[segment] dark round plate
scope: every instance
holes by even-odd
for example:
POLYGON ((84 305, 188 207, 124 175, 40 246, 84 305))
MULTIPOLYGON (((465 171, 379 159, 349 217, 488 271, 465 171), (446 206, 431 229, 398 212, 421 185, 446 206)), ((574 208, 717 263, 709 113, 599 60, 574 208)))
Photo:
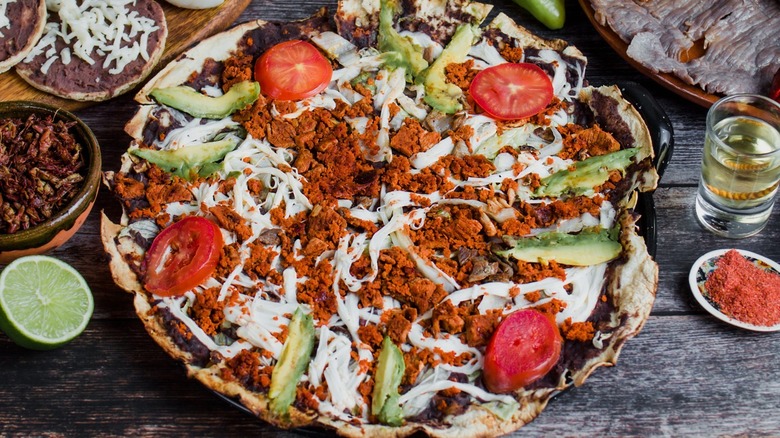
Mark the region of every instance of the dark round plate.
MULTIPOLYGON (((674 146, 674 137, 673 128, 668 116, 658 103, 643 86, 634 82, 623 82, 618 84, 622 94, 638 111, 647 125, 653 144, 654 156, 654 165, 659 176, 659 182, 662 177, 668 164, 672 158, 674 146)), ((638 222, 639 232, 645 239, 648 252, 655 259, 657 243, 656 216, 654 201, 651 193, 641 193, 635 211, 641 216, 638 222)))

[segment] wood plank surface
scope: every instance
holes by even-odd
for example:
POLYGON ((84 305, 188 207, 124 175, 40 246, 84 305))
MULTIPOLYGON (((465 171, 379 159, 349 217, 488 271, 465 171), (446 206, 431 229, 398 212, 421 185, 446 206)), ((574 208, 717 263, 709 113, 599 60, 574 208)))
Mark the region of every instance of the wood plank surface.
MULTIPOLYGON (((179 8, 163 0, 158 0, 164 11, 169 32, 165 49, 160 61, 148 77, 152 77, 157 70, 172 60, 191 45, 216 33, 225 29, 237 19, 252 0, 226 0, 219 7, 208 9, 199 10, 179 8)), ((21 100, 31 100, 47 103, 64 109, 73 110, 87 107, 96 104, 92 102, 82 102, 58 97, 32 87, 17 74, 13 68, 7 72, 0 75, 0 101, 21 100)), ((133 95, 135 90, 130 90, 126 94, 133 95)))
MULTIPOLYGON (((561 31, 549 31, 534 23, 527 14, 509 0, 498 0, 495 7, 543 36, 563 38, 576 45, 589 59, 587 76, 591 84, 599 85, 628 80, 644 85, 668 113, 676 133, 675 155, 654 198, 657 211, 659 282, 655 307, 643 331, 626 344, 616 367, 598 369, 583 386, 556 396, 539 418, 517 432, 514 436, 777 436, 780 432, 780 362, 775 357, 780 348, 780 334, 754 334, 726 325, 703 311, 692 299, 687 281, 689 267, 700 255, 712 249, 732 247, 747 249, 780 261, 780 208, 774 211, 767 229, 756 237, 740 240, 722 239, 703 230, 695 221, 693 207, 698 179, 706 109, 686 101, 643 76, 615 54, 592 27, 574 0, 567 1, 567 24, 561 31)), ((104 189, 89 219, 75 238, 52 254, 77 268, 89 282, 96 300, 95 313, 85 333, 58 351, 42 352, 23 350, 0 334, 0 437, 55 436, 148 436, 152 437, 215 436, 312 436, 312 431, 281 431, 242 412, 186 377, 184 369, 153 342, 134 315, 130 295, 119 290, 112 282, 100 244, 97 221, 101 208, 113 215, 119 214, 118 205, 104 189)), ((129 139, 121 129, 135 109, 129 96, 77 111, 95 132, 102 145, 105 170, 116 170, 129 139)), ((282 20, 305 18, 324 4, 319 1, 254 0, 237 21, 259 18, 282 20)))
MULTIPOLYGON (((780 348, 780 337, 728 328, 706 315, 652 316, 641 334, 622 352, 618 367, 599 369, 584 386, 559 394, 538 418, 518 432, 518 436, 693 436, 726 435, 769 436, 780 430, 780 406, 776 395, 780 392, 780 362, 773 359, 780 348)), ((311 433, 307 431, 284 432, 271 427, 243 413, 186 377, 183 369, 168 358, 146 334, 137 319, 94 319, 84 334, 60 351, 30 353, 0 338, 0 363, 4 378, 0 402, 0 434, 4 436, 263 436, 293 437, 311 433)))

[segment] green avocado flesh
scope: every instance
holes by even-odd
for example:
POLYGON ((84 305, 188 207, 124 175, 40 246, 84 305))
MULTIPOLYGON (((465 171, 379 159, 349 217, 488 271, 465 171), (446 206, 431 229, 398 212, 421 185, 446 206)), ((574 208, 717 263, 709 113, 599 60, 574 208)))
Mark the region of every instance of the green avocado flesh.
POLYGON ((389 337, 385 336, 382 345, 382 349, 379 356, 372 399, 371 411, 382 423, 394 426, 400 426, 403 422, 403 414, 398 400, 399 396, 398 389, 405 371, 405 365, 403 355, 399 348, 395 345, 389 337))
POLYGON ((426 94, 424 98, 425 102, 438 111, 448 114, 452 114, 460 110, 462 106, 458 99, 462 96, 462 91, 457 85, 446 82, 445 68, 450 64, 464 62, 474 40, 478 35, 478 28, 469 24, 462 24, 457 29, 452 39, 432 65, 420 75, 425 88, 426 94))
POLYGON ((214 119, 223 119, 238 110, 242 109, 256 101, 260 92, 259 83, 251 81, 243 81, 233 85, 228 92, 218 97, 212 97, 202 94, 187 86, 181 86, 153 89, 150 94, 157 102, 182 111, 195 117, 214 119))
POLYGON ((144 159, 158 166, 168 172, 188 180, 195 174, 202 176, 207 176, 216 170, 214 164, 222 159, 231 151, 235 149, 238 144, 238 138, 226 138, 226 139, 169 150, 143 149, 139 148, 130 150, 129 153, 144 159))
POLYGON ((275 415, 282 417, 287 417, 291 405, 295 400, 297 384, 309 363, 315 340, 315 331, 311 315, 304 314, 299 307, 294 314, 288 328, 288 336, 285 342, 279 360, 272 371, 271 383, 268 395, 270 399, 270 408, 275 415))
POLYGON ((623 171, 630 165, 634 156, 639 152, 639 148, 630 148, 604 155, 591 157, 573 164, 573 169, 567 169, 559 171, 542 179, 541 186, 533 193, 537 197, 559 197, 566 194, 575 195, 581 195, 592 189, 605 183, 609 178, 610 173, 615 170, 623 171))
POLYGON ((411 81, 415 77, 423 70, 428 67, 428 62, 424 59, 422 47, 415 44, 408 38, 402 36, 397 32, 393 26, 393 17, 398 5, 396 0, 380 0, 379 28, 377 43, 379 50, 384 53, 384 61, 387 66, 393 68, 405 68, 407 75, 407 80, 411 81))
POLYGON ((549 232, 526 238, 505 236, 504 241, 513 248, 501 251, 495 251, 499 256, 510 257, 527 262, 545 262, 553 260, 561 264, 573 266, 588 266, 598 264, 612 260, 619 256, 622 251, 622 246, 617 240, 618 228, 612 230, 602 229, 586 229, 577 234, 569 234, 558 232, 549 232))

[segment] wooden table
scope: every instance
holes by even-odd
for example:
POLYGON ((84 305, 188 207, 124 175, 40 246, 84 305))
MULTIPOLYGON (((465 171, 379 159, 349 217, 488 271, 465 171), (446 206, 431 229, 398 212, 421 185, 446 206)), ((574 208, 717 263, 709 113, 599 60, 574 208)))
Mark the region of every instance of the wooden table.
MULTIPOLYGON (((552 400, 540 417, 521 430, 532 436, 773 435, 780 433, 780 335, 752 333, 727 326, 703 311, 692 298, 687 281, 690 266, 701 254, 714 249, 732 247, 748 249, 780 261, 780 209, 776 209, 766 230, 756 237, 734 241, 717 237, 698 227, 693 212, 706 110, 674 95, 637 73, 601 40, 574 1, 567 3, 568 20, 563 31, 545 31, 510 1, 497 1, 498 7, 543 36, 568 39, 589 57, 588 77, 592 85, 611 84, 621 80, 635 80, 649 89, 667 112, 674 126, 676 145, 674 157, 655 195, 658 225, 658 258, 660 279, 654 311, 641 334, 627 343, 616 368, 597 370, 583 387, 573 389, 552 400)), ((48 352, 26 351, 0 335, 0 436, 224 436, 301 435, 309 432, 282 432, 238 410, 185 376, 184 370, 150 339, 133 313, 131 296, 119 290, 112 282, 99 238, 98 219, 101 208, 116 216, 119 206, 104 189, 90 218, 75 238, 52 254, 70 263, 84 275, 93 290, 96 302, 94 316, 84 334, 61 349, 48 352)), ((103 149, 105 170, 115 170, 129 140, 121 129, 135 107, 128 96, 78 112, 98 136, 103 149)), ((254 18, 295 19, 314 13, 320 4, 312 0, 290 2, 286 0, 254 0, 238 21, 254 18)))

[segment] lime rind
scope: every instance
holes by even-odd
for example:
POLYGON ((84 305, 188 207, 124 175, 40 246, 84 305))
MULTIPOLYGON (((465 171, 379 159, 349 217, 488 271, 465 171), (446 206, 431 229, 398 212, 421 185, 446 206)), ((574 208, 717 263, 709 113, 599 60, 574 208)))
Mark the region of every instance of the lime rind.
POLYGON ((48 256, 28 256, 16 260, 7 266, 0 275, 0 329, 19 345, 35 349, 51 349, 63 345, 77 336, 86 328, 94 309, 94 302, 88 284, 76 270, 66 263, 48 256))

